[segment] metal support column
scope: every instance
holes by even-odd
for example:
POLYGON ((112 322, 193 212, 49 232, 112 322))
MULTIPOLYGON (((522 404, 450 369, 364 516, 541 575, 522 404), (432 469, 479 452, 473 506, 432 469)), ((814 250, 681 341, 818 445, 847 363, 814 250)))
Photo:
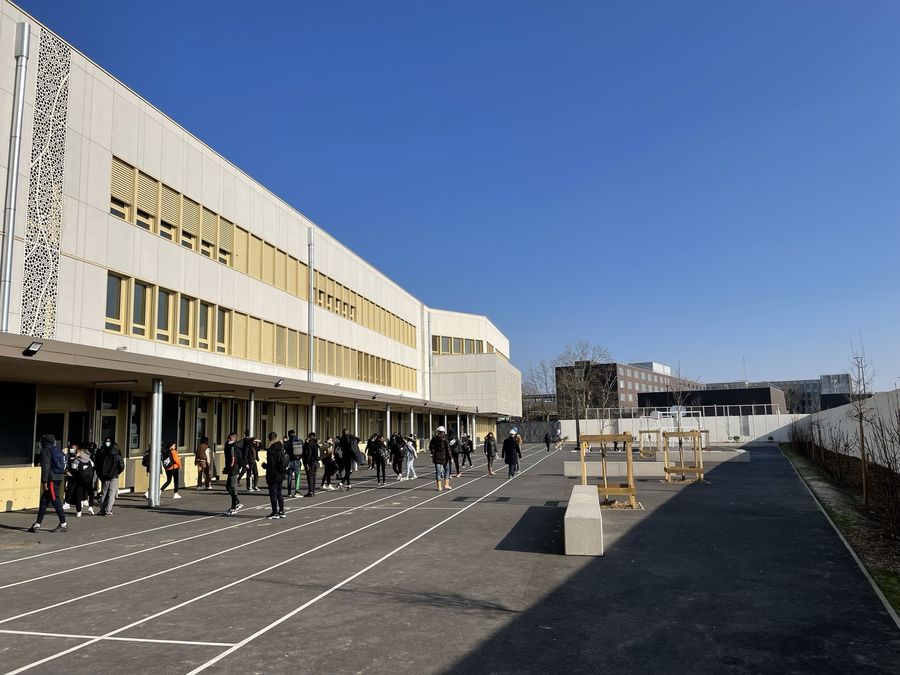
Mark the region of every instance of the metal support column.
POLYGON ((159 507, 160 473, 161 460, 163 388, 161 379, 153 379, 152 384, 151 407, 151 423, 148 496, 148 505, 152 508, 159 507))
POLYGON ((386 423, 385 438, 389 439, 391 435, 392 426, 391 425, 391 405, 387 403, 386 408, 386 423))
POLYGON ((310 427, 309 432, 312 432, 318 434, 316 427, 317 427, 317 407, 316 396, 311 396, 310 415, 310 427))
POLYGON ((255 390, 250 389, 249 392, 247 418, 247 428, 249 431, 249 436, 251 437, 255 436, 255 390))
POLYGON ((461 417, 459 413, 460 412, 457 412, 456 417, 456 435, 457 439, 461 438, 462 433, 461 428, 461 417))
POLYGON ((409 435, 411 436, 415 434, 415 413, 413 408, 410 408, 410 431, 409 435))
POLYGON ((432 414, 430 411, 428 414, 428 434, 429 440, 434 434, 433 423, 433 419, 432 414))
POLYGON ((355 400, 354 405, 353 430, 353 434, 359 438, 359 402, 355 400))
POLYGON ((16 25, 15 51, 16 65, 11 122, 3 223, 3 247, 0 259, 0 331, 8 333, 12 276, 19 170, 27 65, 30 45, 31 27, 29 23, 21 22, 16 25))

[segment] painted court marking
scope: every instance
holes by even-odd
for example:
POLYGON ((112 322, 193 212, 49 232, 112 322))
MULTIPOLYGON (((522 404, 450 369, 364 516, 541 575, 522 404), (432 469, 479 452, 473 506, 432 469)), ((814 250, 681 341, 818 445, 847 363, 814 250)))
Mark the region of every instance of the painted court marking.
MULTIPOLYGON (((243 584, 250 579, 263 575, 333 544, 337 543, 380 524, 393 519, 403 514, 416 509, 420 506, 445 496, 447 492, 441 492, 415 505, 414 505, 337 537, 282 561, 190 599, 166 609, 130 623, 124 626, 49 656, 8 672, 6 675, 16 675, 66 655, 82 649, 106 638, 112 637, 194 603, 212 595, 220 593, 239 584, 243 584)), ((339 588, 358 576, 416 541, 437 527, 479 503, 477 500, 424 532, 373 564, 337 585, 328 591, 283 617, 277 622, 254 634, 252 638, 281 623, 319 599, 339 588)), ((236 647, 232 647, 217 658, 203 665, 193 672, 199 672, 233 651, 236 647)), ((489 476, 489 474, 483 474, 463 484, 467 486, 489 476)), ((555 450, 519 474, 526 472, 555 453, 555 450)), ((505 481, 499 486, 488 493, 486 497, 496 492, 510 482, 513 478, 505 481)), ((275 533, 264 538, 265 539, 290 531, 286 530, 279 533, 275 533)), ((341 514, 335 514, 319 520, 324 520, 341 514)), ((239 645, 245 644, 250 640, 243 640, 239 645)), ((296 529, 312 523, 312 522, 291 529, 296 529)), ((387 495, 385 499, 394 497, 396 495, 387 495)), ((36 611, 42 611, 50 606, 36 611)), ((12 618, 0 622, 4 623, 12 618)), ((535 452, 528 455, 539 454, 535 452)), ((239 546, 245 546, 250 543, 239 546)), ((73 601, 82 599, 78 598, 73 601)))
POLYGON ((25 635, 29 636, 78 639, 92 639, 108 641, 136 642, 145 643, 153 643, 175 645, 200 646, 225 647, 231 647, 235 643, 210 642, 145 638, 109 637, 73 634, 30 631, 8 630, 0 629, 0 634, 25 635))
MULTIPOLYGON (((269 539, 343 515, 349 514, 385 500, 395 498, 397 494, 388 494, 383 497, 366 504, 355 506, 339 512, 266 535, 202 557, 191 561, 130 580, 102 589, 81 595, 77 597, 51 604, 0 620, 0 625, 23 618, 73 603, 98 595, 154 578, 231 552, 269 539)), ((427 482, 404 491, 406 493, 428 486, 427 482)), ((377 524, 404 512, 400 511, 372 524, 377 524)), ((370 488, 356 494, 365 494, 378 488, 370 488)), ((443 496, 447 492, 441 492, 436 497, 443 496)), ((525 456, 531 456, 538 453, 530 453, 525 456)), ((475 481, 488 475, 484 474, 475 481)), ((363 528, 350 534, 367 529, 363 528)), ((421 505, 431 500, 418 503, 421 505)), ((244 578, 252 578, 255 574, 244 578)), ((410 510, 413 506, 404 510, 410 510)))

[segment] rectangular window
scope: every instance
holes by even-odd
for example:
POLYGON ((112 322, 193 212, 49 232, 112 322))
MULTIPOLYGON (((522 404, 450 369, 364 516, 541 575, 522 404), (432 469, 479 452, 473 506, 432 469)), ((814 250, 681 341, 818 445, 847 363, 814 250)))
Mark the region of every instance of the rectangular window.
POLYGON ((215 245, 211 243, 201 239, 200 253, 206 257, 212 259, 215 257, 215 245))
POLYGON ((192 327, 195 301, 188 297, 181 295, 179 299, 178 339, 178 344, 184 346, 193 346, 192 327))
POLYGON ((106 308, 106 316, 105 329, 120 332, 124 331, 125 318, 126 280, 113 274, 108 274, 106 308))
POLYGON ((454 337, 452 340, 452 354, 462 354, 462 339, 454 337))
POLYGON ((131 331, 133 335, 144 337, 148 336, 151 303, 150 298, 150 287, 145 283, 138 281, 133 281, 133 288, 132 319, 131 331))
POLYGON ((110 214, 115 216, 124 220, 129 220, 129 206, 123 201, 114 197, 111 197, 110 204, 110 214))
POLYGON ((464 346, 464 354, 471 354, 475 353, 474 340, 472 339, 465 339, 464 346))
POLYGON ((132 167, 113 156, 112 160, 110 214, 130 222, 131 209, 134 202, 135 180, 135 172, 132 167))
POLYGON ((231 222, 223 218, 219 217, 218 259, 221 264, 230 265, 232 261, 232 253, 234 245, 234 233, 235 227, 231 222))
POLYGON ((157 295, 156 318, 156 328, 155 339, 166 342, 171 342, 172 334, 172 313, 174 308, 173 297, 173 293, 164 289, 158 289, 157 295))
POLYGON ((440 336, 432 336, 432 354, 440 354, 440 336))
POLYGON ((195 236, 184 229, 181 234, 180 242, 183 247, 196 251, 197 245, 197 240, 195 236))
POLYGON ((482 340, 476 340, 475 345, 475 349, 476 353, 480 353, 479 354, 484 352, 484 344, 482 340))
POLYGON ((213 308, 209 303, 201 302, 199 307, 197 327, 197 347, 200 349, 209 350, 211 343, 211 330, 212 312, 213 308))
POLYGON ((175 241, 176 231, 176 226, 166 221, 160 221, 159 234, 161 237, 169 241, 175 241))
POLYGON ((139 208, 136 212, 135 224, 145 230, 152 232, 154 231, 155 218, 148 213, 140 209, 139 208))
POLYGON ((443 336, 440 337, 441 345, 441 354, 451 354, 451 341, 450 337, 443 336))
POLYGON ((216 317, 216 351, 223 354, 228 353, 228 337, 230 333, 230 311, 220 307, 218 307, 216 317))

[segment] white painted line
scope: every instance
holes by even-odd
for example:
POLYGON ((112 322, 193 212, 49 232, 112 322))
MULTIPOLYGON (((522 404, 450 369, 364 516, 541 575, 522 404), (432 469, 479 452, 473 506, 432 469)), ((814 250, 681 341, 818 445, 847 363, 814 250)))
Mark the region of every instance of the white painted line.
MULTIPOLYGON (((356 529, 280 562, 260 570, 166 609, 128 624, 115 630, 44 658, 8 672, 4 675, 16 675, 66 655, 82 649, 103 639, 108 638, 146 623, 210 596, 219 593, 237 585, 245 583, 249 579, 265 574, 333 544, 348 538, 377 525, 397 517, 422 505, 451 493, 444 491, 418 504, 356 529)), ((481 476, 469 481, 464 485, 468 485, 489 476, 483 473, 481 476)), ((262 538, 265 539, 285 533, 291 530, 285 530, 262 538)), ((541 460, 533 465, 529 469, 556 453, 554 452, 547 455, 541 460)), ((150 576, 154 576, 178 569, 176 567, 150 576)), ((331 516, 327 516, 318 520, 325 520, 342 514, 338 513, 331 516)), ((495 492, 512 479, 508 479, 503 484, 488 494, 495 492)), ((77 601, 90 596, 82 596, 67 602, 77 601)), ((449 520, 463 511, 459 511, 445 520, 449 520)), ((291 529, 297 529, 316 521, 311 522, 291 529)), ((52 605, 37 611, 43 611, 55 606, 52 605)), ((225 552, 221 552, 207 557, 213 557, 225 552)), ((395 495, 389 495, 384 498, 391 498, 395 495)), ((478 502, 474 502, 468 506, 473 506, 478 502)), ((1 623, 13 619, 8 619, 0 622, 1 623)), ((209 663, 200 667, 205 668, 209 663)), ((249 544, 242 544, 239 548, 249 544)), ((202 561, 202 559, 190 564, 202 561)))
POLYGON ((555 449, 527 468, 519 472, 516 477, 506 479, 503 483, 468 505, 434 525, 350 576, 288 613, 235 644, 222 653, 191 671, 186 675, 195 675, 205 670, 274 628, 288 620, 364 574, 413 544, 495 493, 517 478, 557 452, 555 449))
POLYGON ((792 461, 782 452, 782 454, 791 466, 800 481, 805 487, 823 515, 831 526, 869 583, 876 595, 882 603, 889 616, 894 622, 898 629, 900 629, 900 618, 877 584, 871 576, 862 562, 831 518, 818 498, 797 470, 792 461))
POLYGON ((79 639, 92 639, 108 641, 136 642, 194 646, 231 647, 234 643, 177 640, 145 638, 107 637, 87 635, 14 630, 4 630, 0 629, 0 634, 26 635, 28 636, 79 639))
MULTIPOLYGON (((349 514, 386 500, 396 498, 397 494, 388 494, 383 497, 362 505, 351 507, 345 510, 270 534, 193 560, 105 588, 25 612, 0 620, 0 625, 26 617, 73 603, 98 595, 154 578, 231 552, 260 542, 278 536, 343 515, 349 514)), ((426 482, 404 491, 406 493, 430 485, 426 482)), ((365 494, 378 488, 370 488, 355 494, 365 494)), ((349 491, 345 497, 352 496, 349 491)), ((445 492, 438 495, 449 494, 445 492)), ((488 477, 485 473, 482 477, 488 477)))

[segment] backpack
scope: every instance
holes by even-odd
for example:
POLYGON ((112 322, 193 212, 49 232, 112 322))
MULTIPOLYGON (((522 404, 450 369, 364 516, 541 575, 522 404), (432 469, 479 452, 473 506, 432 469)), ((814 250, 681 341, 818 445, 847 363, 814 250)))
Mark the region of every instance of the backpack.
POLYGON ((54 445, 51 449, 50 468, 51 474, 60 475, 65 474, 67 464, 65 455, 62 453, 61 449, 54 445))
POLYGON ((298 460, 302 458, 303 454, 303 443, 299 439, 292 442, 291 446, 292 456, 294 460, 298 460))
POLYGON ((141 463, 144 468, 149 468, 150 464, 150 450, 149 448, 143 453, 141 463))
POLYGON ((94 471, 92 463, 79 461, 77 468, 78 475, 83 484, 90 484, 93 478, 94 471))
POLYGON ((272 470, 277 474, 283 474, 287 473, 288 465, 290 460, 289 460, 287 452, 283 446, 280 450, 276 452, 273 462, 272 470))
POLYGON ((113 480, 118 474, 118 456, 109 450, 103 453, 100 475, 100 478, 104 480, 113 480))
POLYGON ((306 445, 306 450, 304 454, 304 458, 308 465, 313 465, 319 462, 320 456, 320 448, 317 440, 309 440, 306 445))

